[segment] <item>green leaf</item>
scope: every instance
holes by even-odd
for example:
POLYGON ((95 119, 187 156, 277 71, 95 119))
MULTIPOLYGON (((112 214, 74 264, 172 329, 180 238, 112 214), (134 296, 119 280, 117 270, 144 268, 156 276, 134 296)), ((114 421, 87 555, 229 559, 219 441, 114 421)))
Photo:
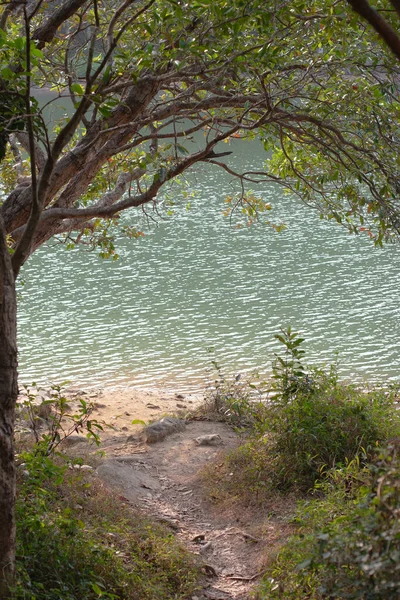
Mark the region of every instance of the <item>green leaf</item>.
POLYGON ((3 67, 0 72, 3 79, 8 80, 14 78, 15 76, 14 72, 8 67, 3 67))
POLYGON ((14 45, 18 50, 22 50, 25 48, 26 42, 26 38, 24 37, 19 37, 14 40, 14 45))
POLYGON ((84 93, 84 88, 79 84, 75 82, 70 87, 71 92, 72 92, 79 95, 83 95, 84 93))
POLYGON ((92 583, 91 586, 94 592, 100 596, 104 595, 103 594, 103 592, 100 587, 96 583, 92 583))

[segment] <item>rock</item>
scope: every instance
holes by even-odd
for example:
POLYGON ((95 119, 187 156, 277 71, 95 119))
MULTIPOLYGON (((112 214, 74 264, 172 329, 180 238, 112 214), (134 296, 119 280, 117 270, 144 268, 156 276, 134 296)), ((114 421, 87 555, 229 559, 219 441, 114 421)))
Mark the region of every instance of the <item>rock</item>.
POLYGON ((197 438, 196 439, 196 443, 201 446, 217 446, 222 444, 223 442, 221 436, 218 434, 207 434, 209 435, 204 435, 197 438))
POLYGON ((176 398, 183 400, 184 398, 185 397, 181 394, 175 394, 176 398))
POLYGON ((35 409, 36 414, 41 418, 47 421, 50 417, 52 412, 51 404, 44 403, 44 400, 42 403, 38 405, 35 409))
POLYGON ((144 440, 148 443, 155 443, 164 439, 169 435, 183 431, 185 429, 186 425, 185 421, 176 418, 170 417, 166 417, 162 419, 153 423, 148 426, 143 430, 143 434, 144 440))
POLYGON ((201 546, 200 551, 202 553, 204 553, 211 549, 212 549, 213 545, 211 541, 209 541, 201 546))
POLYGON ((183 408, 181 409, 187 408, 187 405, 178 403, 176 404, 177 408, 183 408))
POLYGON ((61 442, 63 446, 67 447, 71 447, 81 443, 88 443, 88 439, 84 436, 76 435, 72 435, 68 437, 67 437, 61 442))
POLYGON ((46 421, 50 418, 52 411, 51 404, 46 402, 44 398, 40 398, 36 397, 35 401, 28 405, 24 402, 16 404, 16 418, 24 420, 30 422, 33 420, 37 421, 39 419, 46 421))
POLYGON ((162 408, 159 406, 154 404, 148 403, 145 405, 150 409, 155 410, 159 410, 162 408))
POLYGON ((73 469, 77 470, 86 471, 92 471, 94 470, 92 466, 83 464, 84 465, 76 464, 74 466, 73 464, 73 469))
MULTIPOLYGON (((110 459, 106 459, 96 470, 98 476, 110 487, 119 489, 124 497, 128 501, 136 501, 152 497, 148 489, 157 492, 161 487, 158 478, 147 473, 143 473, 133 464, 124 464, 120 460, 110 459)), ((122 457, 124 461, 126 457, 122 457)))

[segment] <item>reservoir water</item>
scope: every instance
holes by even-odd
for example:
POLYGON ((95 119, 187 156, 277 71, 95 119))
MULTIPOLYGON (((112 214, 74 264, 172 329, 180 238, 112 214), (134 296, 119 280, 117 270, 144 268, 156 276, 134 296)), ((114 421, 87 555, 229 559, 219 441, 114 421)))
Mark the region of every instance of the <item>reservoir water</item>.
MULTIPOLYGON (((118 262, 100 260, 96 253, 77 249, 69 251, 54 241, 38 251, 25 265, 19 310, 20 378, 22 382, 59 382, 67 380, 80 385, 137 385, 145 387, 165 386, 185 390, 203 388, 210 361, 207 347, 214 347, 217 359, 232 373, 255 368, 268 373, 273 352, 278 348, 272 334, 289 324, 304 335, 308 363, 330 363, 338 352, 340 373, 343 377, 369 380, 398 379, 400 374, 400 246, 390 245, 376 250, 365 236, 351 236, 339 226, 320 220, 318 215, 276 187, 266 184, 253 189, 272 203, 273 209, 268 216, 274 222, 284 221, 288 228, 279 234, 265 225, 236 228, 237 217, 231 221, 222 215, 225 199, 238 185, 215 167, 203 163, 190 173, 189 185, 197 193, 188 211, 185 207, 187 201, 177 189, 175 214, 165 219, 152 215, 156 221, 139 219, 146 236, 138 240, 121 239, 117 242, 118 262)), ((254 142, 232 145, 233 155, 226 161, 237 168, 259 167, 263 158, 262 149, 254 142)), ((134 213, 126 219, 138 223, 138 216, 134 213)))

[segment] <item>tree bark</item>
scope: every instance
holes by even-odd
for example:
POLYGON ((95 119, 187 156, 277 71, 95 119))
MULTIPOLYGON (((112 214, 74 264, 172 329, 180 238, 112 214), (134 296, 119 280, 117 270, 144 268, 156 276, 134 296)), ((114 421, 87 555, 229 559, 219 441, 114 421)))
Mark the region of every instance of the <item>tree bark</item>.
POLYGON ((15 500, 16 494, 13 437, 14 428, 15 406, 18 392, 17 381, 16 307, 15 282, 3 222, 0 215, 0 599, 7 598, 9 585, 13 578, 15 565, 15 500))

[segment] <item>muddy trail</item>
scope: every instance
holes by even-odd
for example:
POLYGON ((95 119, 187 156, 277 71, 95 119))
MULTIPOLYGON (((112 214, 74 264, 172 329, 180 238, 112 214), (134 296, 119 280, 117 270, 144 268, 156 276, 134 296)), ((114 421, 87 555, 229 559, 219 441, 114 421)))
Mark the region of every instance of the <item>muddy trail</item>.
POLYGON ((202 480, 202 471, 207 464, 218 464, 220 453, 238 445, 239 440, 235 432, 224 423, 204 421, 189 421, 183 431, 170 435, 163 440, 153 444, 144 443, 138 434, 110 437, 104 444, 106 457, 97 469, 97 473, 107 486, 118 491, 123 501, 139 508, 167 525, 189 551, 199 555, 203 566, 203 589, 193 596, 193 600, 219 600, 228 599, 243 600, 251 597, 251 591, 261 574, 268 555, 288 533, 287 517, 280 511, 274 514, 267 510, 233 506, 222 509, 205 496, 202 480), (213 445, 199 445, 199 439, 211 436, 213 445))

